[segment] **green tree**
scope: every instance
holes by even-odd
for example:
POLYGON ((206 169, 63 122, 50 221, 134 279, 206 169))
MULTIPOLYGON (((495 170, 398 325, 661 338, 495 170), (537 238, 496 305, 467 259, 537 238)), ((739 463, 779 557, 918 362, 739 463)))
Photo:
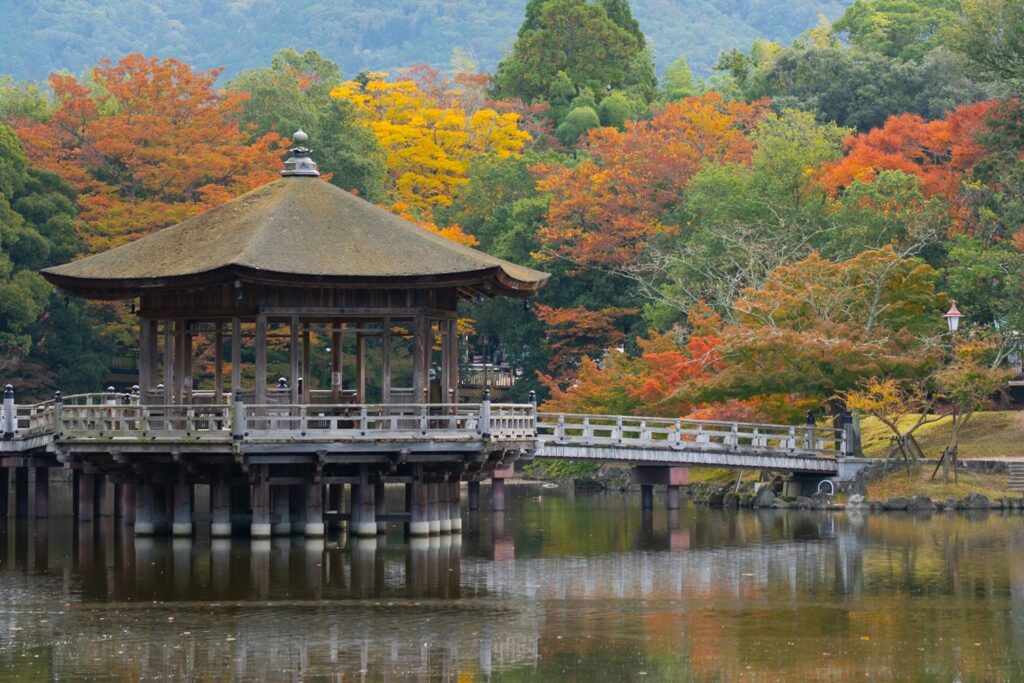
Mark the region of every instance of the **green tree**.
POLYGON ((664 101, 674 101, 693 96, 697 94, 697 88, 694 82, 693 75, 685 55, 680 55, 677 59, 666 67, 664 73, 659 91, 659 98, 664 101))
POLYGON ((289 136, 300 128, 308 133, 321 171, 331 174, 331 182, 344 189, 351 190, 372 201, 381 201, 384 196, 384 155, 372 133, 359 123, 354 107, 350 104, 330 97, 330 91, 342 82, 342 75, 338 66, 312 50, 302 53, 285 48, 273 56, 270 67, 244 71, 227 84, 230 91, 249 94, 239 116, 240 123, 247 127, 254 141, 270 131, 289 136))
POLYGON ((952 45, 968 59, 982 75, 1003 81, 1017 96, 1024 91, 1024 5, 1018 0, 963 0, 963 19, 953 32, 952 45))
POLYGON ((656 82, 651 60, 642 36, 629 11, 628 3, 618 0, 590 4, 583 0, 531 0, 526 7, 526 17, 511 52, 499 63, 494 82, 494 95, 500 98, 517 98, 529 103, 543 101, 559 72, 564 72, 577 92, 589 87, 599 101, 611 90, 622 90, 633 93, 645 102, 653 100, 656 82))
POLYGON ((601 123, 598 113, 592 107, 584 106, 572 109, 555 131, 555 136, 566 146, 572 145, 588 130, 599 127, 601 123))
POLYGON ((960 0, 856 0, 833 26, 835 33, 847 35, 851 43, 861 49, 905 60, 919 60, 940 41, 943 31, 957 22, 960 9, 960 0))

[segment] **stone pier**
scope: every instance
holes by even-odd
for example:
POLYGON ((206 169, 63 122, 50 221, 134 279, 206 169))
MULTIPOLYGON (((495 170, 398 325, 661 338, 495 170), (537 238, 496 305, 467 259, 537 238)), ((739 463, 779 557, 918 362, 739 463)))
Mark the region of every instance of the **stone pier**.
POLYGON ((641 509, 646 511, 653 510, 653 486, 662 485, 666 486, 666 493, 667 509, 672 510, 678 510, 680 502, 679 487, 689 484, 689 471, 688 467, 668 466, 638 466, 633 469, 633 480, 640 485, 641 493, 641 509))

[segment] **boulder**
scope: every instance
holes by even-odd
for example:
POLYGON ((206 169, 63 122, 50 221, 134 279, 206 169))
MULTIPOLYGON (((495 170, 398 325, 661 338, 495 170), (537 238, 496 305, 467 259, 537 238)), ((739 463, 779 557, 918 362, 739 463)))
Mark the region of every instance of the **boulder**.
POLYGON ((742 508, 752 508, 753 506, 754 494, 749 491, 745 491, 739 495, 738 505, 742 508))
POLYGON ((865 500, 865 496, 862 494, 853 494, 848 499, 846 504, 847 508, 857 508, 857 509, 869 507, 869 503, 865 500))
POLYGON ((798 496, 795 500, 792 506, 798 509, 810 509, 814 506, 815 502, 814 500, 808 497, 804 496, 798 496))
POLYGON ((755 495, 752 502, 753 508, 759 508, 770 507, 776 499, 775 493, 769 487, 765 486, 760 489, 755 495))
POLYGON ((866 496, 868 492, 865 473, 862 469, 856 473, 853 479, 849 484, 847 488, 847 494, 866 496))
POLYGON ((991 504, 988 498, 982 494, 974 493, 970 493, 960 500, 957 504, 957 509, 968 510, 972 510, 989 509, 991 504))
POLYGON ((707 496, 706 503, 709 506, 714 507, 718 507, 722 506, 724 497, 726 492, 726 488, 720 488, 715 490, 710 491, 707 496))
POLYGON ((909 501, 908 508, 909 510, 922 511, 932 511, 936 509, 936 506, 930 498, 926 496, 915 496, 909 501))
POLYGON ((771 507, 775 509, 786 509, 790 507, 790 504, 786 501, 780 498, 776 498, 771 502, 771 507))
POLYGON ((725 508, 737 508, 738 506, 739 496, 735 493, 729 490, 722 498, 722 506, 725 508))
POLYGON ((907 510, 910 502, 907 498, 899 497, 888 499, 882 502, 882 507, 884 510, 891 511, 907 510))

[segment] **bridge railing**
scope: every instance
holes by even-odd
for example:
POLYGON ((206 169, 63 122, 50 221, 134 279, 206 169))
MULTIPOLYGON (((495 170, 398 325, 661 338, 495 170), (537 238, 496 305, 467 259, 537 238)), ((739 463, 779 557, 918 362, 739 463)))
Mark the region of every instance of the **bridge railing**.
POLYGON ((342 404, 248 404, 241 402, 230 404, 144 405, 120 402, 102 394, 76 396, 59 404, 52 402, 24 407, 26 429, 30 418, 39 432, 58 433, 63 439, 172 438, 218 440, 257 438, 324 439, 412 437, 429 438, 487 436, 493 439, 532 439, 536 434, 534 405, 528 404, 477 404, 387 404, 364 405, 342 404))
POLYGON ((538 439, 587 445, 681 448, 697 443, 704 450, 729 450, 741 447, 774 452, 809 452, 829 456, 842 455, 845 451, 844 430, 814 425, 798 427, 765 424, 619 416, 606 416, 559 413, 539 413, 537 427, 538 439))

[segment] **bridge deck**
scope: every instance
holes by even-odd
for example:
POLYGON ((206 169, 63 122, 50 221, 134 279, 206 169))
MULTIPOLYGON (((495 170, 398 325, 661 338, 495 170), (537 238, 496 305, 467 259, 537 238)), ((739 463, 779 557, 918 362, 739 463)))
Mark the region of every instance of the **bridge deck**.
POLYGON ((140 405, 113 399, 109 394, 88 394, 31 405, 12 406, 0 418, 0 422, 13 436, 0 442, 0 452, 11 455, 43 450, 106 453, 198 452, 235 455, 316 454, 323 457, 400 452, 413 459, 445 454, 514 450, 539 458, 594 460, 636 465, 698 465, 834 473, 838 457, 847 451, 843 432, 829 427, 780 425, 621 416, 585 415, 538 412, 533 404, 490 403, 464 404, 321 405, 247 404, 140 405))

